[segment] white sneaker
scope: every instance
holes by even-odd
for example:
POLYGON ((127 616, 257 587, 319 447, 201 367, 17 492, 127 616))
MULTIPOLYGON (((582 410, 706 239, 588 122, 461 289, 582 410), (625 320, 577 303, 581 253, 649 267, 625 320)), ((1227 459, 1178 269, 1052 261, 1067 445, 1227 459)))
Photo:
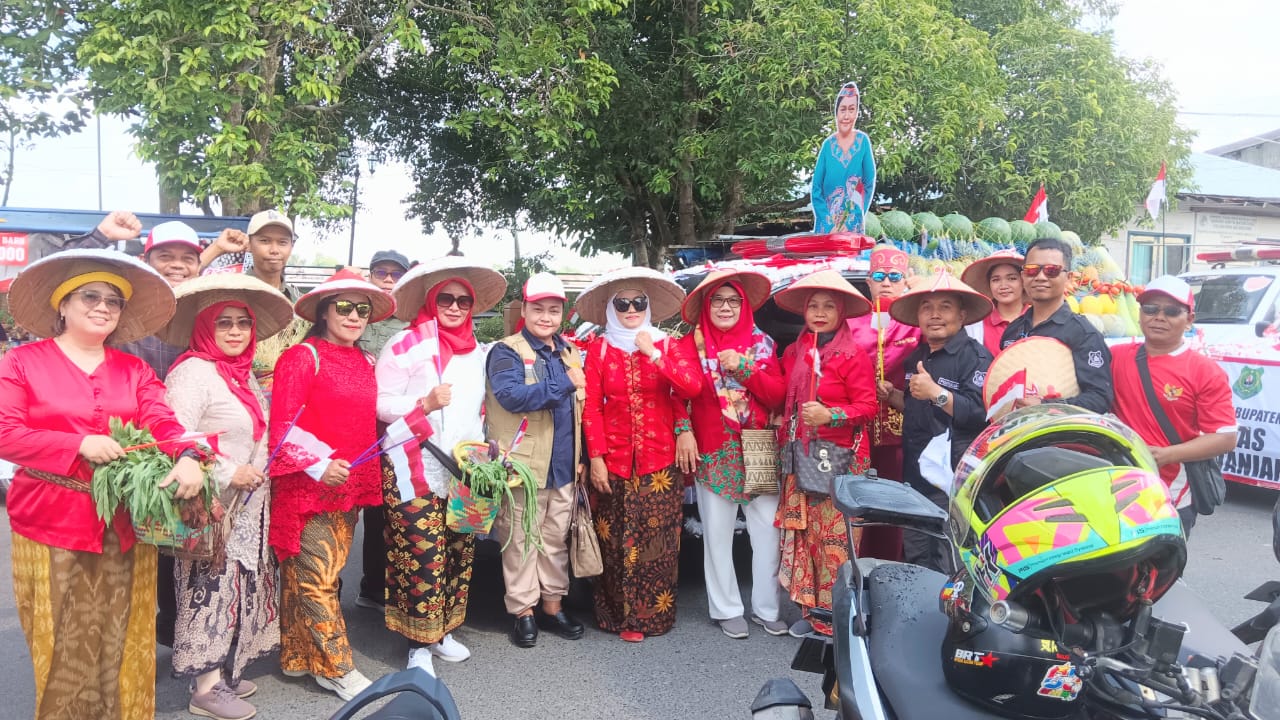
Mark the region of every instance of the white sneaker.
POLYGON ((465 661, 471 657, 471 651, 465 646, 458 641, 450 634, 446 634, 440 642, 429 645, 427 649, 429 650, 431 654, 447 662, 451 662, 455 663, 465 661))
POLYGON ((353 670, 344 675, 336 678, 314 675, 316 681, 321 687, 334 692, 344 701, 349 701, 373 683, 358 670, 353 670))
POLYGON ((420 668, 433 677, 436 676, 433 665, 432 654, 427 647, 411 648, 408 655, 407 669, 420 668))

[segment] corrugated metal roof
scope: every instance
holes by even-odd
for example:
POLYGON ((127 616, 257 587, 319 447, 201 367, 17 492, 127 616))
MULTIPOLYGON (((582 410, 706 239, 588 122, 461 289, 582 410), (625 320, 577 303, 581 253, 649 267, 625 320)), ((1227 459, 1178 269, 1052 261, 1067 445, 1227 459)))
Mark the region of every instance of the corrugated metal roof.
POLYGON ((1275 201, 1280 201, 1280 171, 1205 153, 1191 153, 1190 160, 1194 173, 1195 189, 1184 191, 1179 195, 1210 196, 1275 201))

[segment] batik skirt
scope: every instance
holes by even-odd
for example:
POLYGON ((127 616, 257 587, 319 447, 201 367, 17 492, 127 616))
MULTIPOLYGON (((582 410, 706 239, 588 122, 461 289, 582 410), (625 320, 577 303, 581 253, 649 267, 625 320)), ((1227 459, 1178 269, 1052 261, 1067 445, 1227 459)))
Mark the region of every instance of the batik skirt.
POLYGON ((299 554, 281 562, 280 657, 281 669, 287 672, 303 672, 330 678, 340 677, 355 669, 353 658, 339 601, 339 576, 349 553, 358 516, 357 510, 317 514, 306 521, 301 534, 299 554))
POLYGON ((98 718, 105 720, 149 720, 155 713, 155 626, 157 556, 155 547, 139 544, 122 553, 115 532, 107 524, 101 554, 56 548, 12 534, 12 568, 17 609, 32 659, 36 694, 35 720, 98 718))
MULTIPOLYGON (((814 607, 831 610, 832 591, 840 566, 849 560, 849 547, 845 520, 829 496, 811 495, 800 490, 793 475, 787 475, 782 480, 778 519, 781 530, 781 558, 778 577, 780 583, 788 592, 790 598, 804 610, 814 607)), ((828 626, 814 622, 815 629, 831 634, 828 626)), ((860 541, 861 531, 855 530, 854 542, 860 541)))
POLYGON ((627 478, 609 473, 612 494, 596 494, 595 522, 602 553, 604 573, 595 580, 594 600, 597 621, 601 629, 611 632, 634 631, 650 635, 659 635, 670 631, 675 621, 683 487, 675 481, 677 474, 673 467, 627 478))
POLYGON ((439 642, 464 622, 468 604, 474 556, 473 534, 453 532, 445 524, 446 501, 431 493, 405 503, 401 503, 393 466, 389 461, 383 461, 383 490, 386 509, 385 540, 387 553, 385 622, 388 628, 403 635, 416 645, 425 645, 439 642))

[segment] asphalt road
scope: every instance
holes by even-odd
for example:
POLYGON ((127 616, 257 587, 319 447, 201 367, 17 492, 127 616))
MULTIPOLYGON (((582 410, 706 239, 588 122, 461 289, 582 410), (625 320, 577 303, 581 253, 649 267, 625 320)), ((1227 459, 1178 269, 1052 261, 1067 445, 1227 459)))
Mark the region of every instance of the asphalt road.
MULTIPOLYGON (((771 638, 754 626, 749 640, 730 640, 708 621, 701 572, 701 545, 687 540, 682 557, 678 623, 672 633, 632 645, 590 627, 582 641, 572 642, 545 634, 535 649, 523 650, 510 646, 506 634, 510 621, 502 609, 500 568, 493 544, 481 544, 467 625, 456 634, 473 652, 473 659, 458 665, 435 663, 441 678, 448 684, 465 718, 660 720, 749 718, 749 704, 766 678, 790 675, 817 705, 820 697, 820 676, 791 672, 788 665, 799 642, 789 637, 771 638)), ((1280 577, 1280 567, 1271 553, 1269 518, 1275 492, 1232 486, 1228 504, 1211 517, 1201 517, 1190 544, 1191 556, 1185 579, 1223 622, 1232 625, 1257 611, 1258 605, 1241 597, 1264 580, 1280 577)), ((34 699, 30 660, 14 606, 10 573, 0 573, 0 669, 0 696, 6 697, 0 718, 23 718, 32 716, 34 699)), ((404 639, 383 629, 379 613, 354 607, 360 557, 357 548, 346 571, 343 602, 358 667, 371 678, 402 668, 407 653, 404 639)), ((262 689, 252 700, 262 718, 328 718, 342 703, 307 679, 286 679, 269 658, 252 665, 248 674, 262 689)), ((159 648, 157 716, 166 720, 193 717, 186 712, 186 683, 169 676, 169 650, 159 648)), ((590 620, 589 590, 584 584, 571 594, 568 607, 584 620, 590 620)), ((0 529, 0 562, 9 563, 10 537, 5 514, 0 529)))

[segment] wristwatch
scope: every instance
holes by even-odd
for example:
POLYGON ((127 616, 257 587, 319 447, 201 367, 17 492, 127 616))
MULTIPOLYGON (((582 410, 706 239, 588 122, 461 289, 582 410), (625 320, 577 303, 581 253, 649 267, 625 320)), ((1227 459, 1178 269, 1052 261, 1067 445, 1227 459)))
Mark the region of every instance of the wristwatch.
POLYGON ((944 408, 950 400, 950 393, 944 389, 940 391, 939 395, 932 401, 934 405, 939 408, 944 408))

